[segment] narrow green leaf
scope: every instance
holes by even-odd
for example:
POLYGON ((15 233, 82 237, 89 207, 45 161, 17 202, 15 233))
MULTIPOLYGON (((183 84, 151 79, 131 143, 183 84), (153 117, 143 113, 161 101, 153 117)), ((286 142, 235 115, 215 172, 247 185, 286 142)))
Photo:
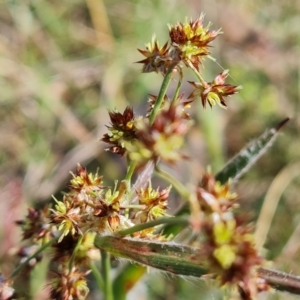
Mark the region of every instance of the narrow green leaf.
POLYGON ((149 266, 178 275, 183 275, 199 277, 207 273, 207 267, 205 267, 205 255, 200 249, 166 242, 152 242, 148 240, 123 239, 111 236, 104 236, 106 237, 97 236, 95 239, 95 246, 110 253, 115 256, 127 259, 149 266))
POLYGON ((264 154, 269 147, 273 145, 278 135, 278 131, 288 122, 289 117, 281 122, 275 127, 267 130, 260 136, 255 140, 250 143, 244 148, 235 156, 230 160, 220 172, 215 175, 216 179, 222 184, 228 181, 229 177, 234 181, 238 180, 244 173, 248 171, 251 166, 264 154))

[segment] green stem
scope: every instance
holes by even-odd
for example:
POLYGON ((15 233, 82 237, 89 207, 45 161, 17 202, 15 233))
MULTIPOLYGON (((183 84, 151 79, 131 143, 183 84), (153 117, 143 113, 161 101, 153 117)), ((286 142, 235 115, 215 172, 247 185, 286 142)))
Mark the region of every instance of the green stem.
POLYGON ((104 282, 102 277, 98 269, 93 262, 90 262, 89 266, 92 271, 94 277, 96 281, 97 285, 99 289, 100 290, 104 290, 104 282))
POLYGON ((47 248, 50 246, 59 239, 59 237, 55 237, 53 238, 38 249, 35 253, 30 256, 21 264, 16 268, 8 278, 9 279, 13 278, 14 277, 19 274, 19 273, 25 266, 29 264, 30 260, 38 256, 38 254, 42 252, 47 248))
POLYGON ((179 75, 179 79, 174 95, 172 100, 172 104, 176 104, 176 102, 178 98, 179 92, 181 87, 182 81, 183 76, 182 71, 183 70, 179 69, 180 71, 179 75))
POLYGON ((116 237, 129 235, 139 231, 159 225, 165 224, 178 225, 185 225, 185 226, 189 224, 189 222, 188 218, 184 217, 163 217, 152 221, 150 221, 146 223, 136 225, 130 228, 117 232, 116 235, 116 237))
POLYGON ((110 254, 107 252, 103 250, 100 250, 101 256, 101 260, 103 279, 103 288, 104 298, 107 300, 113 300, 113 296, 112 283, 110 276, 110 266, 111 268, 110 261, 110 254))
POLYGON ((125 180, 127 180, 129 187, 130 185, 131 179, 137 165, 137 162, 135 161, 130 161, 128 164, 127 173, 125 177, 125 180))
POLYGON ((190 192, 186 189, 184 185, 175 178, 168 173, 156 167, 155 170, 156 175, 157 175, 161 178, 170 183, 184 199, 188 200, 189 198, 190 192))
POLYGON ((191 62, 188 62, 189 67, 192 69, 196 76, 198 78, 202 85, 205 85, 206 83, 206 82, 202 77, 198 71, 193 65, 191 62))
POLYGON ((167 90, 167 89, 172 77, 172 73, 174 68, 174 66, 171 66, 167 71, 165 75, 156 101, 149 117, 150 124, 153 124, 154 120, 157 115, 162 103, 167 90))

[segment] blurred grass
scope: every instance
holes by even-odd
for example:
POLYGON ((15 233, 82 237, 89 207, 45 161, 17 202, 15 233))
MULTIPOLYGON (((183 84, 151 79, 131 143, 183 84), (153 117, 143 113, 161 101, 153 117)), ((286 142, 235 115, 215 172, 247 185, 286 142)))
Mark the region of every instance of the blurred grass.
MULTIPOLYGON (((213 28, 223 27, 224 34, 216 41, 213 53, 222 67, 231 69, 231 83, 245 87, 241 93, 228 101, 229 110, 225 111, 216 108, 211 112, 204 113, 199 105, 197 110, 195 127, 187 138, 193 161, 180 165, 182 180, 198 181, 201 174, 209 163, 216 171, 225 161, 266 128, 272 126, 287 116, 293 118, 275 145, 241 181, 237 188, 243 200, 243 209, 252 213, 253 219, 257 219, 262 202, 275 176, 287 165, 297 164, 300 159, 299 71, 300 67, 299 53, 300 47, 299 19, 300 5, 298 0, 280 1, 187 1, 118 1, 114 0, 98 1, 94 0, 52 1, 38 0, 16 1, 0 1, 0 172, 1 268, 5 275, 11 270, 11 264, 4 263, 9 249, 18 245, 19 233, 12 222, 26 215, 26 205, 42 205, 62 189, 69 178, 69 171, 74 170, 78 161, 93 171, 99 166, 109 185, 125 173, 124 161, 102 151, 105 146, 97 141, 103 134, 108 123, 107 109, 124 109, 128 104, 133 105, 137 114, 145 111, 147 93, 156 93, 162 78, 156 74, 140 74, 140 66, 132 63, 142 58, 135 49, 144 47, 154 32, 162 45, 167 37, 167 24, 185 20, 186 16, 197 17, 201 11, 206 12, 206 20, 214 22, 213 28)), ((274 267, 300 274, 299 260, 300 250, 297 234, 300 208, 299 203, 299 177, 293 179, 281 196, 274 218, 266 221, 266 227, 272 222, 266 245, 268 256, 275 260, 274 267)), ((205 70, 208 80, 222 71, 218 65, 208 62, 205 70)), ((186 288, 183 283, 178 294, 178 299, 185 299, 186 288)), ((152 294, 151 299, 162 299, 158 290, 152 294)), ((150 276, 151 290, 156 284, 150 276)), ((189 94, 189 87, 185 87, 185 94, 189 94)), ((276 299, 284 299, 279 293, 276 299)))

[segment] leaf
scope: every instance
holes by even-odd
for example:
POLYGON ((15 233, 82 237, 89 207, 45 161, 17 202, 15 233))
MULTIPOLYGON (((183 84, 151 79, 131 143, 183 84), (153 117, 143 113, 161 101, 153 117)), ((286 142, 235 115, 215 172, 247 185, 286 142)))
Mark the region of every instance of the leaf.
MULTIPOLYGON (((205 254, 201 249, 172 243, 153 242, 145 240, 125 239, 109 236, 97 236, 95 239, 95 246, 116 256, 120 257, 178 275, 183 275, 200 277, 208 273, 208 264, 206 263, 205 254)), ((258 267, 257 272, 258 276, 266 281, 272 287, 279 290, 286 291, 296 294, 300 294, 300 277, 275 270, 268 269, 263 267, 258 267)), ((127 276, 120 277, 114 282, 114 287, 116 298, 120 300, 126 299, 123 292, 127 292, 131 287, 126 289, 126 284, 135 283, 144 272, 145 268, 137 268, 133 267, 127 267, 122 273, 128 272, 127 276), (120 294, 116 291, 120 288, 119 283, 122 283, 123 288, 121 297, 116 296, 120 294), (132 275, 137 276, 133 282, 128 281, 132 275), (129 273, 132 269, 134 273, 129 273)))
POLYGON ((204 253, 200 249, 167 242, 152 242, 148 240, 142 240, 119 238, 111 236, 97 236, 95 239, 95 246, 110 253, 115 256, 127 259, 152 267, 175 274, 199 277, 207 273, 207 266, 205 266, 206 259, 204 253))
POLYGON ((252 166, 266 151, 269 147, 273 145, 278 135, 278 131, 289 121, 289 118, 286 118, 275 127, 267 130, 260 136, 255 140, 250 143, 245 147, 235 156, 230 160, 220 172, 216 174, 216 180, 223 184, 227 182, 229 178, 236 182, 243 174, 249 170, 252 166))

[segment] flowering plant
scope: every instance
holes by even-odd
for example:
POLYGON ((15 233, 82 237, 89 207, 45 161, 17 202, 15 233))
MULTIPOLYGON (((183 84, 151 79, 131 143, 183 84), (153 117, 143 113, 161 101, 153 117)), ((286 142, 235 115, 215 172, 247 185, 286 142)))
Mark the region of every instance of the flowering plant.
MULTIPOLYGON (((230 71, 224 70, 211 81, 204 80, 202 70, 205 58, 213 59, 210 55, 211 42, 221 34, 221 30, 210 30, 212 24, 204 25, 204 14, 195 20, 168 26, 170 40, 161 47, 154 37, 144 50, 137 49, 145 58, 140 61, 144 73, 155 72, 164 76, 158 95, 149 95, 149 108, 146 115, 137 117, 129 106, 123 112, 109 111, 111 123, 101 140, 107 144, 107 151, 127 159, 127 175, 112 188, 106 185, 103 175, 90 173, 79 164, 69 184, 69 191, 51 207, 47 206, 41 210, 29 208, 26 218, 18 223, 23 231, 23 239, 29 242, 28 250, 39 245, 39 249, 29 256, 30 251, 24 251, 24 260, 7 280, 2 280, 1 287, 2 299, 13 299, 16 291, 8 286, 12 279, 24 269, 33 268, 32 260, 39 261, 39 254, 47 248, 51 248, 51 268, 53 277, 49 284, 51 299, 86 299, 89 292, 87 276, 91 271, 106 299, 124 299, 126 293, 138 280, 148 266, 179 275, 212 278, 222 286, 238 293, 242 299, 254 299, 260 291, 265 291, 273 287, 297 293, 300 289, 289 283, 299 283, 299 278, 268 269, 257 245, 253 229, 239 209, 238 196, 231 187, 256 161, 275 140, 279 130, 287 120, 268 130, 238 153, 226 166, 215 175, 208 169, 197 186, 186 188, 174 177, 163 170, 162 165, 174 166, 180 161, 190 158, 183 151, 185 136, 193 124, 189 109, 199 100, 204 109, 217 105, 226 110, 228 98, 238 92, 242 87, 225 83, 230 71), (110 272, 111 256, 128 259, 142 265, 134 266, 136 275, 125 283, 118 276, 113 280, 110 272), (191 69, 197 81, 188 81, 194 89, 186 99, 181 91, 185 68, 191 69), (172 216, 168 209, 172 200, 171 188, 181 196, 183 204, 172 216), (151 181, 154 174, 166 181, 169 186, 163 189, 153 187, 151 181), (172 79, 177 80, 177 86, 172 96, 167 96, 168 86, 172 79), (189 235, 179 242, 175 237, 185 228, 189 235), (101 260, 100 272, 93 262, 101 260), (133 184, 133 175, 137 178, 133 184)), ((121 273, 126 275, 133 266, 128 264, 121 273)))

